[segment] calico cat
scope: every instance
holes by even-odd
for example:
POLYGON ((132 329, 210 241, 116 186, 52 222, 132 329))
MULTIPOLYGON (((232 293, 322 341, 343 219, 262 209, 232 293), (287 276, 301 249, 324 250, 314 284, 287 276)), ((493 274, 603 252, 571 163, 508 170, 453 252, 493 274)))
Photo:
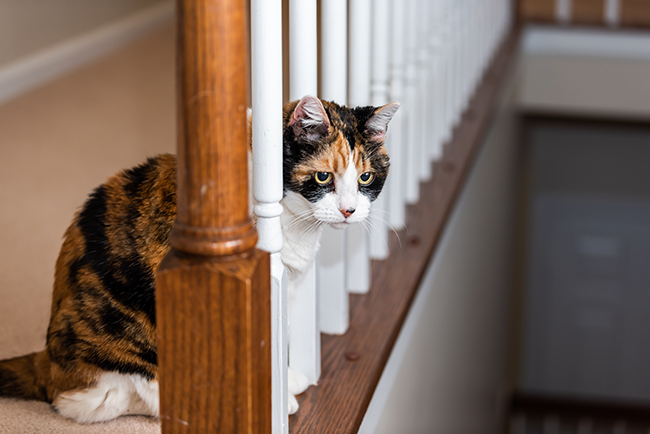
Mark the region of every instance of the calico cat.
MULTIPOLYGON (((176 215, 176 158, 166 154, 149 159, 143 164, 114 175, 92 193, 67 229, 56 265, 51 314, 45 350, 0 362, 0 395, 47 401, 62 415, 82 423, 106 421, 124 414, 158 415, 158 391, 154 273, 169 249, 168 237, 176 215)), ((368 217, 370 205, 382 190, 389 168, 389 160, 384 145, 387 126, 399 106, 396 102, 380 107, 347 108, 309 96, 285 105, 283 118, 284 190, 282 223, 284 242, 281 258, 288 271, 289 307, 297 283, 314 262, 324 222, 339 229, 368 217)), ((297 372, 289 371, 290 411, 298 409, 294 395, 302 392, 308 386, 305 377, 297 372)))

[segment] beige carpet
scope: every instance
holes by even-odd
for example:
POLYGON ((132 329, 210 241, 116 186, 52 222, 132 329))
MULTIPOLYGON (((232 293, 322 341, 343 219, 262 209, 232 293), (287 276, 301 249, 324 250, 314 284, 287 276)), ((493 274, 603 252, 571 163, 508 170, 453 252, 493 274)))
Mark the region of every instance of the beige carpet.
MULTIPOLYGON (((62 236, 74 213, 91 190, 116 171, 143 161, 146 157, 163 152, 173 152, 175 145, 174 82, 174 38, 172 26, 144 39, 113 55, 0 106, 0 336, 0 360, 42 349, 48 323, 54 267, 62 236)), ((111 423, 87 426, 73 424, 54 414, 45 403, 0 399, 0 433, 139 433, 160 432, 158 423, 147 418, 127 417, 111 423)))
POLYGON ((85 425, 79 424, 59 416, 53 412, 48 404, 34 401, 21 401, 9 399, 0 399, 0 433, 25 434, 99 434, 103 433, 116 434, 159 434, 161 430, 157 419, 138 416, 125 416, 109 422, 85 425))

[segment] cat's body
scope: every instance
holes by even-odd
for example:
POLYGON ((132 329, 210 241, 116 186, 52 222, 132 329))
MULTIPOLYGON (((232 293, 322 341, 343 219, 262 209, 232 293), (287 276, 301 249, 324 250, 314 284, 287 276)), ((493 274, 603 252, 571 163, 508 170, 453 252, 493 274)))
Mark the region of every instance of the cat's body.
MULTIPOLYGON (((120 172, 94 191, 67 229, 56 267, 51 316, 45 351, 0 362, 0 395, 48 401, 63 415, 81 422, 103 421, 125 414, 158 415, 158 397, 154 274, 169 249, 168 235, 176 216, 176 158, 171 155, 160 155, 137 167, 120 172)), ((302 275, 309 269, 317 254, 323 222, 339 228, 366 219, 371 201, 380 193, 388 171, 388 159, 383 146, 386 127, 399 105, 350 109, 309 97, 285 106, 284 123, 284 192, 282 221, 284 244, 281 256, 288 272, 290 297, 302 275)), ((307 386, 300 373, 290 372, 290 393, 299 393, 307 386)), ((291 411, 298 408, 294 398, 290 403, 291 411)))

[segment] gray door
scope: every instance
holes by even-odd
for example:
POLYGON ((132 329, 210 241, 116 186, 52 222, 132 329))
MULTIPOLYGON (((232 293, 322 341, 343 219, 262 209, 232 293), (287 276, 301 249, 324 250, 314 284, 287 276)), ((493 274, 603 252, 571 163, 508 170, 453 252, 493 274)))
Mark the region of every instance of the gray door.
POLYGON ((537 198, 534 204, 532 239, 530 244, 527 293, 524 370, 524 389, 568 394, 640 399, 650 399, 650 265, 650 203, 547 195, 537 198))

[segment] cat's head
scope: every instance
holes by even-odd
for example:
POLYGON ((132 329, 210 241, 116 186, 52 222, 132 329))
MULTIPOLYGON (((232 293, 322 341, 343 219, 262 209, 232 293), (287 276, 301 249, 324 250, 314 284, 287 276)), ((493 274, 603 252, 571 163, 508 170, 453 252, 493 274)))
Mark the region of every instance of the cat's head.
POLYGON ((375 200, 383 188, 389 169, 389 159, 384 144, 388 124, 399 107, 398 102, 379 107, 368 106, 352 108, 344 107, 332 102, 322 101, 312 96, 306 96, 300 100, 287 104, 284 111, 284 185, 285 203, 299 211, 306 208, 308 214, 321 223, 327 223, 336 228, 343 228, 348 224, 362 221, 368 216, 371 202, 375 200))

